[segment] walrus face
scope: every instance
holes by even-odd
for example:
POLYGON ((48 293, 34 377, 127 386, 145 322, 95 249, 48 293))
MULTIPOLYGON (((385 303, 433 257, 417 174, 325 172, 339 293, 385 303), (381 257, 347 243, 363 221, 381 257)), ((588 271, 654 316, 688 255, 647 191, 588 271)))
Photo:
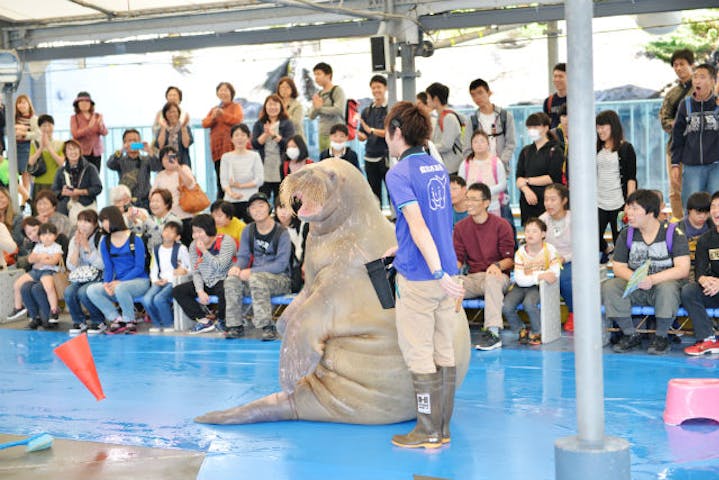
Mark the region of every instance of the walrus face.
POLYGON ((325 168, 320 164, 312 164, 286 177, 281 186, 281 203, 289 206, 297 201, 302 203, 297 215, 301 220, 309 222, 321 222, 331 216, 342 203, 337 194, 340 179, 338 173, 331 168, 325 168))

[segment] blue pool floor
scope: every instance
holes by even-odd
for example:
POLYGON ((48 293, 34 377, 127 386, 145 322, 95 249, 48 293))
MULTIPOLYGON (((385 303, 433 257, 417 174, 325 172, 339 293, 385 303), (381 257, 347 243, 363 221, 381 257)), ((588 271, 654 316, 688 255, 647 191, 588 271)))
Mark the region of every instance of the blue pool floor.
MULTIPOLYGON (((90 337, 90 343, 107 399, 98 403, 51 351, 68 339, 67 333, 0 330, 0 433, 27 434, 46 430, 56 438, 170 449, 183 449, 207 453, 197 478, 202 479, 411 479, 415 474, 449 479, 554 479, 554 440, 576 434, 574 358, 569 337, 543 348, 510 346, 490 352, 473 351, 469 373, 457 394, 451 445, 434 451, 405 450, 391 446, 391 435, 408 431, 414 423, 380 426, 287 422, 238 426, 210 426, 194 424, 192 418, 200 413, 244 403, 278 390, 279 342, 151 335, 90 337)), ((632 479, 694 480, 719 479, 719 425, 705 421, 671 427, 662 422, 667 383, 670 378, 718 377, 719 357, 689 358, 678 353, 664 357, 651 357, 642 352, 622 355, 605 352, 604 361, 606 433, 631 442, 632 479)))

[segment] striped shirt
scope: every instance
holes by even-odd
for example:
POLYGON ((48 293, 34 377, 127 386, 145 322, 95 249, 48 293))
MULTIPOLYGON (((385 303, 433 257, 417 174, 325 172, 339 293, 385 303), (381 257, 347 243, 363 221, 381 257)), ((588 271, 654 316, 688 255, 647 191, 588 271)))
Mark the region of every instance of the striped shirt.
POLYGON ((196 248, 196 241, 193 241, 190 246, 190 258, 193 271, 192 277, 196 292, 203 291, 206 287, 212 287, 227 277, 227 273, 232 265, 236 250, 236 245, 234 239, 229 236, 222 236, 218 252, 216 240, 204 255, 196 248))

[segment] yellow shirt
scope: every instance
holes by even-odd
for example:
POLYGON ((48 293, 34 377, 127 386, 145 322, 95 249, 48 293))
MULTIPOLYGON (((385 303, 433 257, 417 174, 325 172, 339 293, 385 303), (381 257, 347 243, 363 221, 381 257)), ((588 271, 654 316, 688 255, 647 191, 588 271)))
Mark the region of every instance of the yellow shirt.
POLYGON ((239 246, 241 236, 242 232, 246 225, 243 221, 235 217, 234 216, 227 226, 218 228, 217 231, 218 234, 228 235, 232 237, 235 241, 237 246, 239 246))

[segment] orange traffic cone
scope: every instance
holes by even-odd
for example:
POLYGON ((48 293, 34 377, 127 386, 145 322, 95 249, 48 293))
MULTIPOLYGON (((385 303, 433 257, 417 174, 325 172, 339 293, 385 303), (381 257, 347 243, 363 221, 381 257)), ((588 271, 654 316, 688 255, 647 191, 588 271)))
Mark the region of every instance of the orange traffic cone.
POLYGON ((68 341, 54 349, 54 352, 63 362, 78 378, 95 397, 99 401, 106 398, 101 386, 86 334, 82 334, 68 341))

